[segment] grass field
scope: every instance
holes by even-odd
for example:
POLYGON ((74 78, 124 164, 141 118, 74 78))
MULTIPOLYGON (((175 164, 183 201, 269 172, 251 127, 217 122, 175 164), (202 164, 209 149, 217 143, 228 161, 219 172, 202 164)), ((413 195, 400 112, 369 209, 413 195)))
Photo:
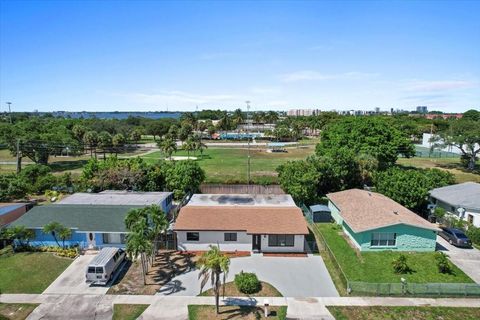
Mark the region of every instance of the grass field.
POLYGON ((461 166, 459 158, 421 158, 416 157, 412 158, 399 158, 396 163, 404 167, 427 168, 435 168, 447 171, 452 173, 455 177, 457 183, 462 183, 468 181, 472 181, 480 183, 480 173, 479 169, 473 172, 468 171, 461 166))
POLYGON ((134 320, 138 318, 145 310, 149 305, 141 304, 114 304, 113 309, 113 315, 112 320, 134 320))
MULTIPOLYGON (((206 172, 206 183, 247 183, 247 164, 248 150, 238 148, 234 149, 228 148, 210 148, 205 150, 202 158, 197 151, 196 155, 190 153, 191 156, 196 156, 200 165, 206 172)), ((314 149, 312 145, 304 148, 289 148, 287 153, 267 153, 264 148, 260 149, 251 149, 251 176, 253 181, 257 183, 273 183, 277 182, 277 174, 275 170, 278 166, 290 160, 296 160, 303 159, 309 155, 313 154, 314 149)), ((155 152, 142 157, 148 161, 154 162, 164 157, 163 153, 159 152, 155 152)), ((184 156, 188 154, 182 150, 174 154, 174 156, 184 156)))
POLYGON ((0 303, 0 320, 22 320, 26 319, 31 312, 39 305, 35 304, 18 304, 4 303, 0 303))
POLYGON ((188 308, 189 320, 202 320, 206 319, 217 320, 235 320, 239 319, 246 320, 257 320, 261 319, 282 320, 286 319, 287 307, 285 306, 273 307, 269 307, 270 314, 267 319, 264 316, 264 311, 262 307, 244 306, 220 306, 220 313, 217 315, 215 311, 215 306, 211 305, 189 305, 188 308))
POLYGON ((57 257, 50 253, 27 252, 14 254, 5 249, 0 252, 0 293, 41 293, 70 265, 73 260, 66 258, 57 257))
POLYGON ((480 319, 480 308, 466 308, 444 307, 382 307, 378 306, 372 307, 367 307, 327 306, 328 310, 332 313, 336 320, 413 320, 461 320, 480 319))
MULTIPOLYGON (((248 295, 238 291, 236 287, 234 282, 229 282, 225 284, 225 296, 230 296, 237 297, 241 296, 258 297, 282 297, 282 294, 274 287, 270 284, 265 282, 261 282, 261 290, 256 293, 248 295)), ((199 296, 213 296, 214 294, 213 289, 209 289, 201 293, 199 296)), ((220 291, 223 296, 223 285, 220 291)))
POLYGON ((374 252, 366 252, 360 253, 355 251, 349 244, 344 237, 339 234, 340 230, 334 224, 328 223, 318 223, 316 225, 325 239, 335 256, 341 267, 350 281, 358 281, 374 283, 399 283, 401 277, 412 283, 471 283, 473 282, 469 277, 453 264, 453 272, 450 274, 443 274, 438 272, 435 261, 433 252, 417 253, 403 253, 407 255, 407 263, 412 270, 412 273, 402 274, 395 274, 392 265, 392 261, 402 253, 392 251, 374 252))

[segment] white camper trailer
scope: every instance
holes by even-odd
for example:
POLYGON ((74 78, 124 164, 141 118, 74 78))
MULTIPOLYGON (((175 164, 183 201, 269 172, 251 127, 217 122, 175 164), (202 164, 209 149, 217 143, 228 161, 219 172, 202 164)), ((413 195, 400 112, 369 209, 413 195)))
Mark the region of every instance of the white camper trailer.
POLYGON ((109 281, 116 270, 121 265, 125 258, 125 253, 122 249, 118 248, 110 247, 102 248, 98 255, 88 264, 86 272, 86 282, 91 282, 95 284, 100 284, 105 285, 109 281))

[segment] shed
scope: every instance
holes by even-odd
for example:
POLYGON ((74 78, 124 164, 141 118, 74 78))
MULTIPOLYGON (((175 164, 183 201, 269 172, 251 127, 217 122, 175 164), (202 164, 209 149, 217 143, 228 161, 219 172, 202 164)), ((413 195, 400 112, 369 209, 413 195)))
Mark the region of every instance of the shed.
POLYGON ((332 221, 331 212, 328 206, 326 205, 316 204, 318 205, 313 205, 309 207, 311 214, 312 212, 312 218, 313 222, 328 222, 332 221))

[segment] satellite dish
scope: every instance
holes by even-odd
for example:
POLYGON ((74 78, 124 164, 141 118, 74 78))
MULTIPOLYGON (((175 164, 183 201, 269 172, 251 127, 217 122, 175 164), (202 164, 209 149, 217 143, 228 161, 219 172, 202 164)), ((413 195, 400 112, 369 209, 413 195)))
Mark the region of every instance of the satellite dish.
POLYGON ((436 208, 436 205, 434 204, 428 204, 427 207, 428 210, 431 210, 436 208))

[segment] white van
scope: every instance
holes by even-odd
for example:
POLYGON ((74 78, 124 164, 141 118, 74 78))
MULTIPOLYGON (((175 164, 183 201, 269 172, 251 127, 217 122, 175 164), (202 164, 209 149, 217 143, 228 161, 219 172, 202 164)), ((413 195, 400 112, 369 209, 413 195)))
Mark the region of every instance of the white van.
POLYGON ((125 258, 125 251, 119 248, 110 247, 106 247, 101 249, 101 250, 93 260, 88 264, 86 272, 86 282, 91 283, 104 285, 109 281, 116 270, 121 265, 125 258))

